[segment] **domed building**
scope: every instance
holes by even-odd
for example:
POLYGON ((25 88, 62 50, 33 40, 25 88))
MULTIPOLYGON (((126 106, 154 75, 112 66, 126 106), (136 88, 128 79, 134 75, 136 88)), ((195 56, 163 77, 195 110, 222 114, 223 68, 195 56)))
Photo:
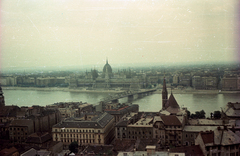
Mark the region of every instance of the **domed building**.
POLYGON ((108 60, 106 60, 106 63, 103 68, 102 78, 111 78, 113 75, 111 66, 108 64, 108 60))

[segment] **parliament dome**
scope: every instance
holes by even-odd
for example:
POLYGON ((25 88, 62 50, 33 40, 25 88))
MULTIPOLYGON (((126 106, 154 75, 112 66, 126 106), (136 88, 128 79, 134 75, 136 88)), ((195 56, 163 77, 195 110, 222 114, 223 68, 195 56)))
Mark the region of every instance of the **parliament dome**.
POLYGON ((108 60, 106 60, 106 63, 103 68, 102 78, 110 78, 114 75, 112 73, 112 69, 111 66, 108 64, 108 60))
POLYGON ((103 68, 103 73, 109 72, 107 73, 112 73, 112 69, 110 65, 109 66, 108 61, 107 59, 106 63, 103 68))

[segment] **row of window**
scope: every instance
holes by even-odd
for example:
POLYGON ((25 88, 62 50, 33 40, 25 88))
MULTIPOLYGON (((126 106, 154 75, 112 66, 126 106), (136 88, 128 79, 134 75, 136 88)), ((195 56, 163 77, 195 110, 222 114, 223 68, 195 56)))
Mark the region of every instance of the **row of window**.
POLYGON ((18 133, 14 133, 10 132, 10 135, 13 135, 11 134, 16 135, 25 135, 23 134, 27 135, 27 133, 22 133, 24 132, 19 133, 18 131, 18 133))
POLYGON ((140 134, 138 135, 145 134, 150 134, 151 136, 152 132, 150 131, 147 132, 146 130, 146 132, 142 131, 143 132, 139 131, 140 132, 135 131, 134 133, 134 131, 130 132, 129 130, 129 134, 140 134))
POLYGON ((164 126, 167 128, 180 128, 182 126, 164 126))
POLYGON ((15 131, 16 130, 20 131, 18 130, 25 131, 23 130, 27 131, 27 128, 17 128, 13 127, 15 128, 10 127, 11 132, 13 129, 15 131))
MULTIPOLYGON (((87 134, 82 134, 76 135, 78 134, 74 135, 76 134, 61 134, 61 137, 74 137, 75 139, 75 137, 79 138, 77 137, 82 138, 80 137, 85 138, 92 138, 90 137, 94 138, 95 135, 87 134)), ((99 135, 98 135, 99 137, 101 136, 99 135)), ((57 134, 56 135, 57 137, 57 134)))
MULTIPOLYGON (((60 132, 75 132, 79 133, 77 132, 82 133, 94 133, 94 130, 78 130, 72 129, 74 130, 70 129, 61 129, 60 132)), ((58 132, 58 129, 55 129, 55 132, 58 132)), ((99 133, 100 133, 100 130, 96 131, 99 133)))
MULTIPOLYGON (((71 143, 76 141, 81 144, 82 142, 82 144, 87 143, 95 143, 95 140, 90 139, 80 140, 64 139, 61 139, 61 142, 66 143, 71 143)), ((96 141, 100 144, 101 143, 101 139, 98 139, 98 141, 96 141)), ((57 142, 57 137, 56 140, 57 142)))

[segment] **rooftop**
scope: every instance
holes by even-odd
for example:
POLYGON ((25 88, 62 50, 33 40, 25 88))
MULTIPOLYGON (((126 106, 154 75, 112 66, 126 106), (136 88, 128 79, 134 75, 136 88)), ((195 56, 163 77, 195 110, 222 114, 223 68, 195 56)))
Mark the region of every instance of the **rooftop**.
POLYGON ((106 113, 100 113, 100 115, 96 117, 92 118, 92 120, 91 121, 85 120, 78 121, 73 119, 71 120, 62 122, 57 124, 52 127, 55 128, 102 128, 106 126, 114 117, 111 115, 105 112, 106 113))

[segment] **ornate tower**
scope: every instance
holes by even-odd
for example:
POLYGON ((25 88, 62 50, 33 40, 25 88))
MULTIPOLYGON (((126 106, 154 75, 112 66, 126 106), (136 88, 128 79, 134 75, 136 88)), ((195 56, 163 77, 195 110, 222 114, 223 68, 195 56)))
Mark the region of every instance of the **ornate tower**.
POLYGON ((165 76, 164 78, 163 84, 162 95, 162 108, 163 110, 166 109, 166 104, 168 100, 168 94, 166 86, 165 76))
POLYGON ((0 84, 0 107, 5 106, 5 103, 3 93, 1 86, 0 84))

